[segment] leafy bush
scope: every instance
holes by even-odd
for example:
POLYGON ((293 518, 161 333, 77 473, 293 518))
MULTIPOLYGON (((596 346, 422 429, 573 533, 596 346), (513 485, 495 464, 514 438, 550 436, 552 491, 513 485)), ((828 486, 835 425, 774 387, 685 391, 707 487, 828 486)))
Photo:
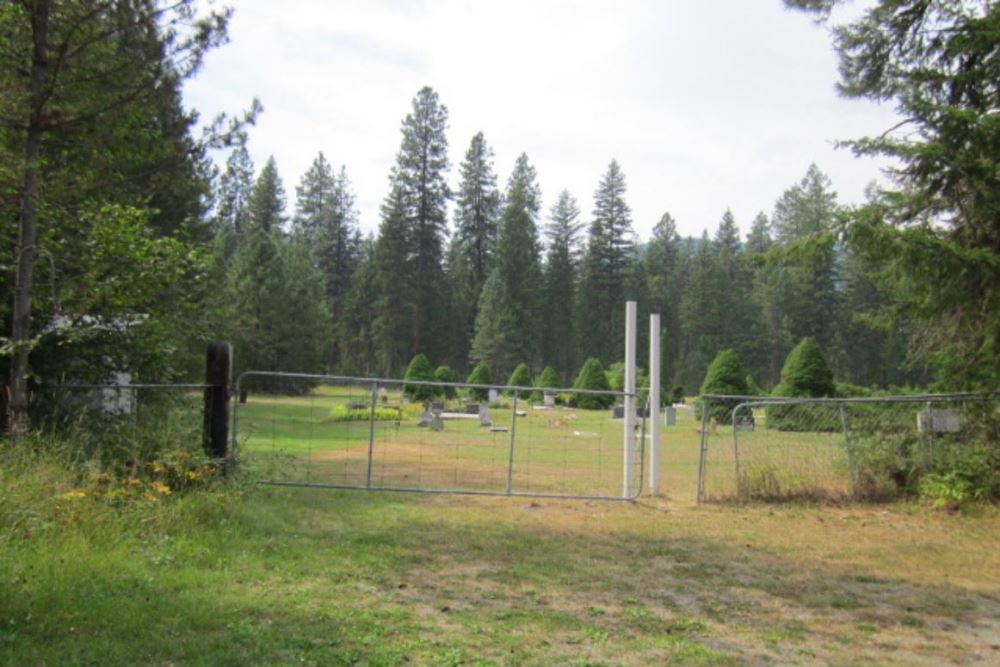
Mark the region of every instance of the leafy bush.
MULTIPOLYGON (((819 346, 812 337, 806 337, 788 354, 781 373, 781 383, 774 388, 773 395, 777 397, 830 397, 835 395, 836 391, 831 371, 819 346)), ((828 415, 823 415, 824 419, 818 419, 816 413, 807 406, 771 406, 768 411, 768 426, 787 431, 837 431, 840 427, 839 419, 828 415)))
MULTIPOLYGON (((442 365, 435 370, 434 379, 439 382, 457 382, 457 376, 453 369, 446 365, 442 365)), ((454 399, 457 395, 456 387, 438 387, 438 393, 449 399, 454 399)))
MULTIPOLYGON (((738 354, 732 349, 727 349, 718 354, 708 368, 701 389, 701 394, 746 395, 748 391, 746 384, 746 374, 742 367, 738 354)), ((732 401, 715 401, 710 404, 709 415, 720 423, 729 423, 732 419, 732 412, 735 405, 732 401)), ((701 401, 698 401, 696 415, 701 418, 701 401)))
MULTIPOLYGON (((534 386, 541 388, 560 388, 562 382, 557 372, 550 366, 546 366, 535 379, 534 386)), ((539 402, 544 400, 543 392, 539 391, 535 391, 530 398, 534 401, 539 402)))
MULTIPOLYGON (((604 369, 599 359, 591 357, 583 365, 573 385, 573 389, 604 390, 610 389, 604 369)), ((583 409, 601 409, 609 407, 614 403, 614 396, 610 394, 574 394, 571 400, 573 405, 583 409)))
MULTIPOLYGON (((468 377, 467 382, 471 384, 476 384, 487 385, 492 384, 493 380, 490 368, 485 362, 479 362, 475 367, 468 377)), ((475 400, 484 401, 488 400, 488 389, 471 388, 469 393, 475 400)))
MULTIPOLYGON (((362 421, 367 422, 372 416, 370 407, 352 409, 345 406, 334 406, 325 421, 330 422, 343 422, 362 421)), ((385 407, 376 407, 374 417, 376 421, 396 421, 400 419, 402 415, 400 409, 385 407)))
MULTIPOLYGON (((508 386, 531 386, 532 379, 530 370, 526 363, 521 363, 513 371, 508 381, 508 386)), ((531 392, 529 391, 517 392, 520 399, 527 399, 531 392)), ((515 392, 509 392, 512 394, 515 392)))
MULTIPOLYGON (((424 354, 417 354, 412 359, 404 375, 404 380, 427 381, 434 381, 435 377, 435 372, 433 367, 427 358, 424 354)), ((434 397, 437 393, 437 388, 432 386, 406 384, 404 387, 404 394, 416 401, 427 401, 434 397)))
POLYGON ((683 386, 678 385, 673 387, 671 391, 670 398, 671 402, 677 404, 684 403, 685 399, 685 394, 683 386))
POLYGON ((774 396, 801 397, 831 397, 836 393, 832 373, 820 348, 813 338, 806 337, 789 353, 781 372, 781 382, 774 392, 774 396))

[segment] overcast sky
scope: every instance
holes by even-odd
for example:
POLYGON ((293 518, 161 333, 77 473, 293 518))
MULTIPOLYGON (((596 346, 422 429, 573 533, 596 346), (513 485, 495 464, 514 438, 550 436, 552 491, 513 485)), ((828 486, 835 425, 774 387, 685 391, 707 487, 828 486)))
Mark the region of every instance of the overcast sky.
POLYGON ((525 151, 538 171, 545 213, 563 188, 575 194, 588 220, 596 186, 611 159, 617 159, 625 172, 635 229, 644 241, 665 210, 674 215, 682 235, 714 230, 725 208, 731 208, 744 234, 757 211, 771 212, 775 200, 816 162, 831 178, 842 203, 860 202, 866 184, 880 176, 879 164, 834 148, 834 140, 884 131, 894 122, 891 108, 842 98, 835 93, 836 61, 827 32, 804 15, 785 10, 780 0, 664 0, 599 2, 531 0, 484 2, 440 0, 357 1, 323 0, 235 0, 230 43, 209 54, 205 68, 186 90, 186 102, 207 118, 219 111, 237 112, 258 96, 266 109, 251 134, 249 148, 258 169, 274 154, 292 206, 295 185, 320 149, 335 166, 346 165, 356 191, 362 229, 376 230, 389 172, 400 144, 399 126, 419 88, 433 86, 450 112, 451 183, 458 184, 458 166, 473 135, 481 130, 496 153, 495 165, 502 188, 518 154, 525 151))

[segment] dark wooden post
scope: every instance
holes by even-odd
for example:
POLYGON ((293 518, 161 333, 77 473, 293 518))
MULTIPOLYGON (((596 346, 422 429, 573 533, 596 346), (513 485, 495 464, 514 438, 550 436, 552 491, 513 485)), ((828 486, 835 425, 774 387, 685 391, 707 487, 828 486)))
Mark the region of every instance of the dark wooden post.
POLYGON ((204 406, 204 426, 203 445, 206 453, 212 458, 223 459, 228 456, 229 411, 228 407, 229 387, 231 380, 232 346, 228 343, 211 343, 207 348, 206 383, 204 406))

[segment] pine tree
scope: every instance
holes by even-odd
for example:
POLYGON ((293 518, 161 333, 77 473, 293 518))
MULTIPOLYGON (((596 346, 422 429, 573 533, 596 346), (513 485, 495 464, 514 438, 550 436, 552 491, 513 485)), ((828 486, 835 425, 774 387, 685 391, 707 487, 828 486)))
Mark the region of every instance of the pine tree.
POLYGON ((334 320, 326 355, 328 369, 336 369, 343 361, 339 330, 352 275, 356 266, 361 241, 354 201, 346 168, 342 167, 339 174, 335 174, 320 153, 300 185, 295 225, 314 249, 315 261, 324 278, 326 305, 334 320))
POLYGON ((464 322, 464 327, 452 339, 449 349, 455 351, 454 356, 464 364, 469 343, 473 336, 478 302, 482 289, 492 265, 496 248, 501 199, 493 169, 493 152, 480 132, 473 137, 460 168, 461 181, 457 192, 455 218, 455 231, 448 257, 448 281, 451 287, 453 321, 464 322))
POLYGON ((521 350, 517 342, 520 336, 514 307, 499 268, 495 268, 488 277, 481 296, 475 326, 476 333, 471 348, 471 357, 474 362, 485 363, 497 371, 500 377, 514 367, 520 357, 521 350))
POLYGON ((490 270, 496 246, 501 199, 493 169, 493 152, 480 132, 473 137, 460 168, 461 180, 457 194, 455 216, 456 238, 459 244, 461 257, 467 266, 467 276, 472 293, 478 296, 490 270))
POLYGON ((375 240, 370 236, 359 243, 358 257, 345 299, 345 308, 339 319, 335 321, 342 352, 342 357, 338 372, 347 375, 371 375, 376 373, 377 365, 375 328, 377 287, 375 261, 375 240))
POLYGON ((332 168, 321 151, 305 173, 296 189, 296 211, 292 223, 292 229, 302 234, 305 240, 311 245, 317 241, 320 229, 326 226, 325 219, 329 214, 334 193, 336 179, 332 168))
POLYGON ((447 203, 450 193, 446 180, 448 165, 446 130, 448 113, 432 89, 425 87, 419 91, 413 102, 412 111, 403 120, 401 146, 390 175, 390 193, 383 206, 377 253, 377 270, 379 274, 379 346, 386 372, 398 371, 403 359, 422 351, 436 356, 443 351, 443 334, 448 325, 442 316, 445 311, 440 296, 443 277, 443 243, 447 228, 447 203))
POLYGON ((661 376, 664 387, 670 387, 673 380, 676 361, 680 355, 680 323, 679 314, 683 291, 680 282, 681 240, 677 232, 676 224, 670 213, 665 213, 653 228, 653 234, 643 257, 643 262, 647 285, 649 312, 661 314, 661 322, 664 332, 675 332, 674 336, 665 336, 666 345, 660 348, 663 361, 661 376))
POLYGON ((582 351, 586 354, 610 361, 618 358, 624 348, 624 312, 627 288, 633 264, 636 260, 630 209, 624 199, 626 186, 624 176, 617 162, 612 160, 595 193, 595 206, 589 232, 588 244, 582 267, 578 321, 587 324, 581 335, 582 351))
POLYGON ((239 145, 232 151, 227 159, 226 168, 219 180, 216 195, 217 204, 214 219, 215 232, 221 248, 224 262, 228 262, 235 250, 246 229, 248 215, 247 206, 253 189, 254 179, 254 166, 245 145, 239 145))
MULTIPOLYGON (((732 349, 726 349, 718 353, 707 369, 704 380, 701 386, 701 395, 710 394, 744 396, 748 394, 748 388, 746 382, 747 375, 743 369, 738 353, 732 349)), ((732 419, 732 412, 735 404, 730 401, 715 401, 710 404, 709 412, 711 417, 722 423, 729 423, 732 419)), ((699 403, 699 417, 701 408, 699 403)))
POLYGON ((282 234, 285 220, 286 199, 283 185, 277 171, 277 166, 272 155, 260 173, 251 192, 247 205, 247 214, 250 227, 257 232, 282 234))
POLYGON ((396 182, 382 206, 382 219, 374 248, 373 259, 375 291, 373 296, 375 317, 373 324, 378 373, 390 377, 399 372, 406 360, 412 353, 412 340, 415 292, 411 237, 407 216, 405 197, 402 187, 396 182))
MULTIPOLYGON (((539 343, 541 339, 541 292, 542 276, 540 257, 540 246, 535 218, 540 200, 540 191, 535 181, 536 173, 523 153, 518 159, 509 182, 505 206, 500 220, 495 259, 496 271, 508 298, 513 325, 506 338, 506 344, 518 359, 527 359, 533 362, 539 361, 539 343)), ((501 369, 507 366, 492 364, 494 368, 501 369)))
POLYGON ((576 286, 580 256, 580 235, 583 225, 579 221, 579 209, 576 201, 568 191, 564 190, 559 195, 550 213, 550 222, 544 230, 549 242, 543 274, 544 295, 543 336, 543 359, 555 365, 560 375, 567 383, 578 361, 574 342, 576 338, 574 305, 576 301, 576 286))

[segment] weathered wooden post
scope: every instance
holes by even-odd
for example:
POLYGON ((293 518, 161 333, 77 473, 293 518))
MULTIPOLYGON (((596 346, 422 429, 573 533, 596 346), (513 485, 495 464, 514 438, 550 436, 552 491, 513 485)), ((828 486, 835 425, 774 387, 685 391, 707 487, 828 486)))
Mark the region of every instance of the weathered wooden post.
POLYGON ((210 344, 207 349, 206 366, 206 387, 204 397, 204 419, 203 446, 207 455, 214 459, 225 459, 228 455, 229 412, 228 407, 229 388, 231 381, 232 347, 229 342, 210 344))

